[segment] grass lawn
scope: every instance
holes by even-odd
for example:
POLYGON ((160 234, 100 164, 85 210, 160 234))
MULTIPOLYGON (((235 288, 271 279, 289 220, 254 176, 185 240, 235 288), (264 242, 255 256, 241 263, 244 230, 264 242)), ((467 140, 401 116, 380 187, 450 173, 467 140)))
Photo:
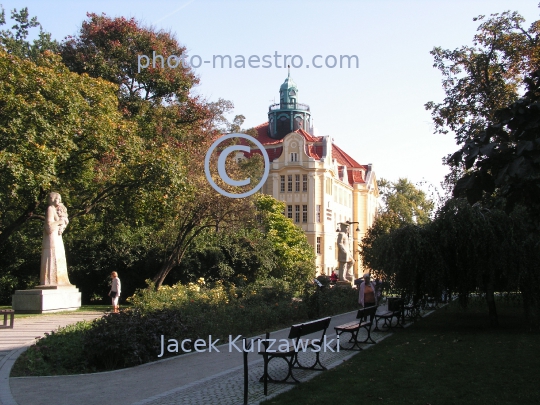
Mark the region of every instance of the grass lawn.
MULTIPOLYGON (((55 312, 51 313, 37 314, 24 314, 16 313, 15 318, 17 319, 29 317, 35 317, 51 315, 64 315, 71 314, 79 312, 106 312, 111 310, 111 305, 84 305, 78 309, 74 311, 55 312)), ((0 309, 12 309, 12 306, 0 306, 0 309)))
POLYGON ((498 307, 500 328, 489 328, 486 304, 471 304, 468 310, 463 311, 454 303, 436 312, 353 357, 343 365, 322 373, 310 381, 297 386, 290 391, 267 401, 263 404, 295 405, 324 404, 340 405, 377 404, 438 404, 540 404, 540 333, 529 333, 525 328, 521 306, 499 302, 498 307))

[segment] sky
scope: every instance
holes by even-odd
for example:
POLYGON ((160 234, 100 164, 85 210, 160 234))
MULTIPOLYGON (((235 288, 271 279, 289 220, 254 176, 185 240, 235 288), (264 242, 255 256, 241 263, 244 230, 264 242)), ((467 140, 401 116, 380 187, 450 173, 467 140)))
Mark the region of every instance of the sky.
POLYGON ((372 164, 377 177, 392 180, 404 177, 415 183, 421 182, 437 186, 448 171, 441 158, 458 150, 452 135, 434 134, 430 112, 423 107, 427 101, 442 102, 444 95, 441 84, 442 76, 434 66, 430 51, 436 46, 452 49, 471 44, 479 22, 472 21, 475 16, 513 10, 525 17, 527 26, 539 18, 538 0, 382 0, 332 1, 282 0, 264 1, 233 0, 129 1, 6 1, 2 3, 5 10, 28 7, 31 16, 36 16, 45 30, 58 40, 77 34, 87 12, 104 13, 111 17, 133 17, 142 24, 174 33, 179 43, 186 47, 188 56, 196 67, 200 61, 210 61, 194 69, 201 83, 192 91, 212 102, 221 98, 233 101, 235 108, 230 118, 239 113, 247 117, 243 127, 247 128, 267 122, 268 106, 279 100, 279 88, 287 76, 283 55, 299 55, 292 60, 291 76, 299 88, 298 101, 309 105, 318 135, 330 135, 334 142, 361 164, 372 164), (213 55, 231 55, 233 63, 240 54, 246 59, 246 68, 212 67, 213 55), (250 56, 261 57, 270 54, 271 68, 250 67, 247 62, 250 56), (358 65, 338 67, 340 55, 357 55, 358 65), (338 58, 337 66, 333 67, 333 57, 338 58))

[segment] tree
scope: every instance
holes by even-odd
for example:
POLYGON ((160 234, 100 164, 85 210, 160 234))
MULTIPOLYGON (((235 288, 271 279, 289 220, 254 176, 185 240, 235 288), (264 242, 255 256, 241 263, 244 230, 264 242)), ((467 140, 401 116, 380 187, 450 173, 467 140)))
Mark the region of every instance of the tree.
POLYGON ((383 206, 382 213, 389 213, 391 212, 396 214, 401 224, 424 224, 429 222, 431 213, 434 207, 434 203, 428 199, 425 193, 417 188, 405 178, 400 178, 395 183, 381 178, 378 182, 379 191, 382 198, 383 206))
POLYGON ((47 193, 52 190, 60 192, 69 206, 76 209, 70 212, 70 217, 76 217, 88 211, 115 190, 130 185, 129 181, 120 184, 115 182, 125 166, 119 164, 131 155, 136 141, 130 128, 118 112, 114 88, 104 81, 70 73, 54 54, 46 53, 38 59, 38 64, 20 59, 0 49, 0 104, 2 108, 0 131, 0 197, 3 201, 0 210, 0 246, 27 221, 33 219, 43 219, 40 207, 47 193))
MULTIPOLYGON (((381 233, 377 237, 363 242, 363 255, 373 263, 378 274, 405 297, 411 297, 416 300, 425 294, 432 296, 440 296, 443 291, 459 294, 461 304, 465 307, 469 296, 474 293, 485 294, 492 325, 497 325, 498 321, 495 300, 495 291, 509 291, 515 289, 518 284, 512 277, 515 266, 522 267, 520 231, 520 223, 511 219, 502 211, 469 206, 463 199, 450 199, 438 212, 432 222, 421 226, 410 224, 381 233)), ((391 229, 392 223, 384 222, 391 229)))
POLYGON ((143 26, 133 18, 128 20, 122 17, 115 18, 89 13, 88 20, 83 22, 79 35, 75 37, 70 37, 61 45, 61 54, 64 62, 73 72, 86 73, 93 77, 100 77, 118 85, 119 99, 124 113, 140 115, 144 113, 145 100, 153 106, 172 103, 181 108, 182 122, 189 123, 197 121, 208 112, 204 105, 195 97, 190 96, 189 92, 198 81, 191 69, 183 65, 179 59, 168 59, 172 57, 181 57, 185 51, 171 33, 143 26), (149 67, 140 68, 140 62, 143 57, 149 58, 149 67))
MULTIPOLYGON (((438 68, 443 75, 443 86, 446 96, 442 103, 429 102, 425 104, 426 109, 431 111, 435 132, 441 134, 454 133, 457 144, 460 145, 484 131, 489 122, 493 121, 495 112, 517 100, 522 89, 526 75, 540 67, 540 21, 535 21, 526 29, 524 18, 516 12, 509 11, 499 14, 492 14, 489 19, 482 15, 472 20, 481 22, 473 39, 473 46, 464 46, 458 49, 450 50, 435 47, 430 53, 434 56, 434 67, 438 68)), ((452 183, 463 174, 464 169, 455 158, 447 156, 442 161, 450 167, 450 172, 446 179, 446 183, 452 183)))
POLYGON ((482 15, 473 19, 475 21, 482 21, 473 40, 474 46, 464 46, 452 51, 436 47, 430 52, 434 57, 434 66, 443 73, 443 87, 447 95, 442 103, 427 102, 426 109, 431 110, 436 132, 445 134, 452 130, 455 134, 457 143, 461 144, 471 137, 484 130, 488 122, 493 120, 495 111, 506 106, 517 99, 519 91, 527 73, 537 69, 540 61, 540 44, 539 40, 540 22, 536 21, 528 29, 524 28, 524 18, 517 13, 508 11, 500 14, 492 14, 488 20, 482 15))
POLYGON ((496 112, 494 120, 485 130, 465 142, 462 148, 452 156, 457 162, 464 162, 467 172, 458 181, 454 190, 455 195, 466 195, 470 205, 482 200, 483 204, 495 204, 505 208, 507 212, 512 212, 517 204, 525 207, 534 222, 536 232, 540 232, 540 119, 540 69, 526 80, 528 90, 523 98, 496 112))
POLYGON ((381 272, 384 265, 384 261, 387 237, 392 231, 400 228, 403 224, 398 216, 395 212, 391 211, 389 212, 384 212, 376 217, 374 224, 369 228, 366 234, 362 239, 359 245, 363 265, 377 273, 381 272))
POLYGON ((466 306, 468 297, 472 293, 479 292, 485 294, 488 307, 491 324, 497 326, 498 320, 494 295, 496 291, 513 291, 519 285, 512 276, 521 259, 517 254, 520 240, 515 234, 520 224, 515 222, 500 210, 483 208, 479 205, 471 206, 463 199, 451 199, 438 213, 432 225, 433 230, 438 237, 438 241, 445 266, 443 280, 444 287, 450 291, 458 293, 463 306, 466 306))
MULTIPOLYGON (((0 46, 8 53, 23 59, 26 58, 36 61, 41 53, 48 50, 55 52, 59 50, 59 45, 56 41, 51 39, 50 33, 45 32, 36 17, 29 18, 28 8, 25 7, 18 12, 14 8, 11 13, 11 17, 16 23, 11 27, 14 32, 7 30, 0 31, 0 46), (30 44, 27 40, 29 29, 39 27, 40 30, 38 38, 30 44)), ((6 24, 4 9, 0 6, 0 26, 6 24)))
POLYGON ((378 187, 382 200, 383 204, 373 225, 368 230, 359 245, 363 264, 369 268, 376 272, 382 269, 386 248, 387 236, 392 232, 404 226, 412 224, 422 225, 430 222, 430 217, 434 207, 434 203, 428 199, 425 193, 403 177, 394 183, 382 178, 378 182, 378 187))
POLYGON ((274 252, 277 257, 277 266, 268 276, 274 278, 280 279, 290 284, 295 291, 299 291, 303 288, 305 283, 312 280, 315 276, 315 253, 312 246, 308 243, 307 238, 302 229, 298 227, 288 218, 283 215, 285 211, 285 203, 276 200, 272 197, 267 195, 262 194, 257 197, 255 204, 260 218, 263 233, 273 246, 274 252))
MULTIPOLYGON (((540 71, 536 71, 526 81, 528 90, 524 97, 496 113, 494 122, 476 136, 468 140, 459 151, 454 154, 453 158, 464 163, 468 171, 458 181, 453 193, 458 196, 466 196, 470 204, 481 203, 485 206, 492 206, 504 208, 508 214, 520 209, 526 214, 519 217, 528 230, 528 234, 522 239, 530 247, 522 253, 524 257, 530 256, 529 249, 535 252, 540 241, 540 78, 540 71)), ((533 259, 528 266, 516 271, 521 281, 519 285, 524 297, 525 310, 531 323, 540 325, 540 270, 533 259)))

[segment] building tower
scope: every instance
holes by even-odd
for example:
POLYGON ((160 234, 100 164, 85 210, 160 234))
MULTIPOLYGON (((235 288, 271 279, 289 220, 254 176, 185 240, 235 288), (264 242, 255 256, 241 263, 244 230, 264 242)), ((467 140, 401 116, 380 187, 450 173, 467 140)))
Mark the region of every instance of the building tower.
POLYGON ((296 130, 302 129, 313 136, 313 130, 309 105, 298 103, 298 88, 290 76, 290 66, 288 76, 280 88, 280 103, 271 105, 268 114, 269 125, 268 130, 268 136, 273 139, 279 140, 283 139, 286 135, 296 130))

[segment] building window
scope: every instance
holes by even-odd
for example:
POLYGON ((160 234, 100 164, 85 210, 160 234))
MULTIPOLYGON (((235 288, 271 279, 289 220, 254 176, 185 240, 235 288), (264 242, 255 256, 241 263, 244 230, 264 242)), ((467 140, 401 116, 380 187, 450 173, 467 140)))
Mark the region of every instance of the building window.
POLYGON ((300 222, 300 205, 296 205, 295 208, 295 222, 298 223, 300 222))
POLYGON ((316 237, 316 252, 319 256, 321 253, 321 237, 316 237))
POLYGON ((325 190, 326 188, 326 194, 332 195, 332 180, 329 178, 327 178, 326 181, 326 185, 325 190))
POLYGON ((302 190, 303 192, 307 192, 308 190, 308 178, 307 174, 303 174, 303 183, 302 190))
POLYGON ((293 190, 292 175, 288 175, 288 192, 292 192, 293 190))
POLYGON ((305 223, 307 222, 308 216, 308 212, 307 205, 303 205, 302 218, 302 222, 305 223))
POLYGON ((287 217, 291 219, 292 219, 292 213, 293 213, 292 209, 292 205, 288 205, 287 208, 288 208, 287 211, 287 217))
POLYGON ((285 192, 285 177, 286 176, 282 175, 280 177, 281 185, 280 183, 280 188, 281 192, 285 192))
POLYGON ((319 223, 321 222, 321 205, 316 205, 316 222, 319 223))
POLYGON ((298 160, 298 153, 295 152, 290 154, 290 161, 293 162, 297 162, 298 160))
POLYGON ((300 190, 300 175, 298 174, 296 175, 295 176, 295 192, 299 192, 300 190))

